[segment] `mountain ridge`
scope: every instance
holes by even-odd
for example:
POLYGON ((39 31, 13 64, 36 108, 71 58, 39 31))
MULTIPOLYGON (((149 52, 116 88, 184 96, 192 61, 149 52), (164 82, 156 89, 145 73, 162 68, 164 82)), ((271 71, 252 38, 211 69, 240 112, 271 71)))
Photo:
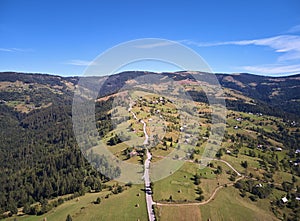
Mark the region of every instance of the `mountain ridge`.
MULTIPOLYGON (((287 76, 273 77, 249 74, 250 73, 230 74, 220 74, 215 75, 222 87, 241 93, 246 96, 257 101, 259 105, 267 106, 277 112, 276 116, 286 117, 284 113, 287 113, 294 118, 295 116, 300 117, 300 74, 287 76)), ((99 93, 101 96, 105 96, 115 93, 125 85, 126 81, 148 74, 159 75, 166 77, 169 77, 176 81, 189 79, 190 80, 194 80, 190 71, 170 72, 164 72, 160 73, 140 71, 127 71, 108 76, 95 76, 81 77, 77 76, 73 77, 64 77, 57 75, 10 72, 0 72, 0 82, 6 81, 11 82, 22 81, 26 83, 33 83, 46 84, 50 86, 63 87, 59 90, 63 93, 68 90, 70 94, 74 88, 82 78, 86 79, 90 78, 90 83, 97 87, 97 79, 107 78, 103 87, 99 93)), ((239 101, 231 101, 230 108, 235 102, 234 106, 240 106, 239 101)), ((201 74, 202 72, 192 72, 201 74)), ((205 97, 205 94, 200 95, 205 97)))

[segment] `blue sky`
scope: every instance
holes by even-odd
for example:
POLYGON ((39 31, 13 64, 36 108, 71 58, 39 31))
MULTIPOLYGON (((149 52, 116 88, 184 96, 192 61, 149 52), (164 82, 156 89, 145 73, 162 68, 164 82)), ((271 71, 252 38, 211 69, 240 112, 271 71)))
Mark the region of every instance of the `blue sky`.
MULTIPOLYGON (((272 76, 300 73, 300 2, 296 0, 286 0, 218 1, 214 0, 198 1, 127 0, 119 1, 113 0, 95 1, 91 0, 81 1, 64 1, 48 0, 40 1, 26 0, 0 0, 0 71, 11 71, 49 73, 67 76, 72 75, 82 75, 88 63, 109 48, 126 41, 142 38, 160 38, 178 41, 194 50, 205 59, 214 72, 223 72, 227 73, 246 72, 272 76)), ((165 71, 171 67, 151 64, 138 64, 136 69, 147 69, 157 71, 165 71)))

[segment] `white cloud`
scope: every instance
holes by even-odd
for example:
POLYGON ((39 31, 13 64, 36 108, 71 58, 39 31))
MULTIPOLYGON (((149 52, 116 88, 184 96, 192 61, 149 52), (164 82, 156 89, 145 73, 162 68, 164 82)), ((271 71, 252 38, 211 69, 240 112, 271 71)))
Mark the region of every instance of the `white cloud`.
POLYGON ((7 52, 12 52, 12 50, 7 48, 0 48, 0 51, 7 52))
POLYGON ((149 49, 158 47, 162 47, 174 44, 174 42, 168 41, 162 41, 164 42, 160 42, 149 44, 136 45, 135 47, 138 48, 149 49))
POLYGON ((239 67, 248 72, 252 72, 260 74, 276 74, 280 75, 287 74, 295 74, 300 73, 300 64, 292 65, 286 65, 272 64, 274 65, 270 65, 252 66, 247 66, 239 67))
POLYGON ((195 45, 199 47, 221 46, 224 45, 242 45, 240 46, 247 45, 266 46, 273 49, 278 53, 282 53, 282 54, 278 59, 279 61, 300 59, 300 36, 294 35, 279 35, 281 36, 277 36, 268 38, 257 39, 251 40, 230 41, 211 43, 202 43, 186 40, 180 42, 182 42, 188 44, 195 45))
POLYGON ((64 63, 66 64, 78 66, 84 66, 95 65, 91 62, 93 61, 81 60, 71 60, 64 63))
POLYGON ((294 26, 287 31, 289 33, 299 33, 300 31, 300 25, 295 25, 297 26, 294 26))
MULTIPOLYGON (((181 43, 198 46, 199 47, 207 47, 229 45, 241 45, 239 46, 252 45, 266 47, 273 49, 279 55, 276 62, 273 64, 260 65, 242 66, 236 67, 240 70, 260 74, 268 74, 272 75, 276 74, 279 75, 300 73, 300 63, 298 62, 300 59, 300 35, 280 35, 277 36, 266 38, 247 40, 232 41, 214 42, 197 42, 186 40, 181 41, 181 43)), ((289 31, 289 33, 293 33, 300 32, 300 25, 292 27, 289 31)))
POLYGON ((0 48, 0 51, 5 52, 20 52, 31 51, 31 49, 27 49, 13 48, 0 48))

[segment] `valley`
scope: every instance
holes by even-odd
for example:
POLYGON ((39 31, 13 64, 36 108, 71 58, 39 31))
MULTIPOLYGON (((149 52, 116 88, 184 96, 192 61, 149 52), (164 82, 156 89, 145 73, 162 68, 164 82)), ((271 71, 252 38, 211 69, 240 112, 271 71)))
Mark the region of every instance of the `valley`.
MULTIPOLYGON (((2 130, 2 138, 1 153, 7 158, 18 159, 17 168, 25 167, 29 171, 22 174, 7 161, 3 160, 1 183, 8 183, 11 177, 19 177, 21 189, 15 187, 9 190, 8 184, 2 185, 1 196, 10 206, 1 205, 4 215, 13 216, 9 220, 63 220, 69 215, 76 220, 113 220, 123 216, 123 220, 147 220, 149 211, 146 198, 152 196, 155 220, 170 220, 170 217, 178 216, 178 220, 256 220, 295 220, 299 217, 300 151, 299 113, 287 106, 278 109, 262 97, 258 99, 243 87, 241 76, 232 76, 236 81, 219 74, 226 96, 227 107, 225 128, 221 146, 217 146, 210 137, 212 124, 211 107, 206 101, 201 87, 188 79, 187 73, 171 73, 158 76, 159 84, 132 84, 128 79, 134 78, 130 74, 120 73, 126 80, 108 93, 97 100, 95 117, 101 144, 96 140, 86 140, 87 155, 94 159, 101 156, 101 148, 105 148, 120 161, 142 169, 144 173, 144 181, 140 173, 135 177, 127 177, 125 182, 119 181, 117 176, 115 180, 110 180, 100 174, 98 166, 91 167, 80 152, 71 131, 71 101, 73 96, 72 91, 78 81, 74 78, 66 79, 48 76, 48 81, 31 78, 30 83, 26 82, 26 74, 7 75, 1 84, 2 102, 1 125, 3 129, 10 127, 22 137, 31 134, 39 134, 39 144, 29 140, 22 141, 17 137, 13 141, 5 139, 11 131, 2 130), (30 177, 36 177, 35 186, 39 182, 48 195, 41 196, 32 190, 30 177), (215 148, 215 156, 203 167, 203 157, 206 148, 215 148), (76 174, 65 191, 59 190, 55 183, 59 180, 71 180, 71 174, 76 174), (60 167, 56 166, 64 153, 70 161, 60 167), (13 205, 19 210, 18 215, 8 214, 8 209, 13 205), (31 165, 27 161, 43 154, 44 159, 40 161, 31 160, 35 164, 31 165), (29 203, 29 211, 24 211, 24 201, 29 203), (59 131, 54 133, 49 131, 49 121, 53 124, 52 130, 59 131), (75 182, 77 190, 67 189, 75 182), (27 196, 27 199, 17 200, 20 195, 27 196), (36 213, 31 215, 30 208, 35 208, 36 213), (61 199, 66 199, 61 203, 51 204, 61 199), (166 81, 166 76, 173 79, 171 83, 166 81), (9 144, 13 145, 13 149, 8 149, 9 144), (51 162, 49 167, 43 162, 51 162), (47 173, 39 172, 46 168, 47 173), (52 173, 58 174, 51 179, 52 173), (73 196, 68 199, 66 194, 73 196), (63 168, 68 168, 69 174, 63 168), (136 184, 135 179, 140 181, 136 184)), ((295 102, 290 93, 285 102, 295 102)), ((113 172, 118 175, 118 169, 114 168, 113 172)), ((263 80, 258 76, 258 84, 263 80)), ((286 79, 289 84, 294 80, 286 79)), ((122 178, 123 168, 120 168, 122 178)))

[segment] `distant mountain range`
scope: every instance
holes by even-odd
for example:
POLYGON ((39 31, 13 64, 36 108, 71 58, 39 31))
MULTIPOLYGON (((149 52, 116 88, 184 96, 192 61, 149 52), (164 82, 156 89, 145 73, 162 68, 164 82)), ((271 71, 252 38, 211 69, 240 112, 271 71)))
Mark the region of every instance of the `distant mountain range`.
MULTIPOLYGON (((245 73, 238 74, 215 74, 227 96, 226 102, 229 109, 249 112, 249 111, 266 113, 277 116, 294 119, 300 117, 300 74, 283 77, 274 77, 262 76, 245 73), (251 102, 246 102, 247 98, 251 100, 251 102)), ((78 83, 80 77, 65 77, 42 74, 36 74, 8 72, 2 72, 0 75, 0 82, 10 82, 14 84, 17 82, 23 82, 26 84, 38 84, 46 86, 49 89, 55 87, 55 90, 64 93, 71 97, 73 87, 78 83)), ((109 76, 105 83, 101 88, 100 95, 104 96, 115 93, 123 87, 127 81, 139 77, 149 74, 153 74, 161 76, 161 78, 168 77, 175 81, 180 81, 189 79, 193 79, 192 75, 188 72, 158 73, 138 71, 129 71, 109 76)), ((6 91, 2 86, 1 95, 1 99, 9 101, 13 98, 12 94, 17 95, 22 93, 22 91, 6 91)), ((190 94, 196 100, 205 101, 205 94, 195 93, 190 94)), ((97 87, 98 82, 105 77, 90 77, 89 83, 93 84, 97 87)), ((18 97, 23 99, 25 94, 18 97)), ((194 75, 198 72, 192 72, 194 75)), ((34 97, 37 95, 31 95, 34 97)))

